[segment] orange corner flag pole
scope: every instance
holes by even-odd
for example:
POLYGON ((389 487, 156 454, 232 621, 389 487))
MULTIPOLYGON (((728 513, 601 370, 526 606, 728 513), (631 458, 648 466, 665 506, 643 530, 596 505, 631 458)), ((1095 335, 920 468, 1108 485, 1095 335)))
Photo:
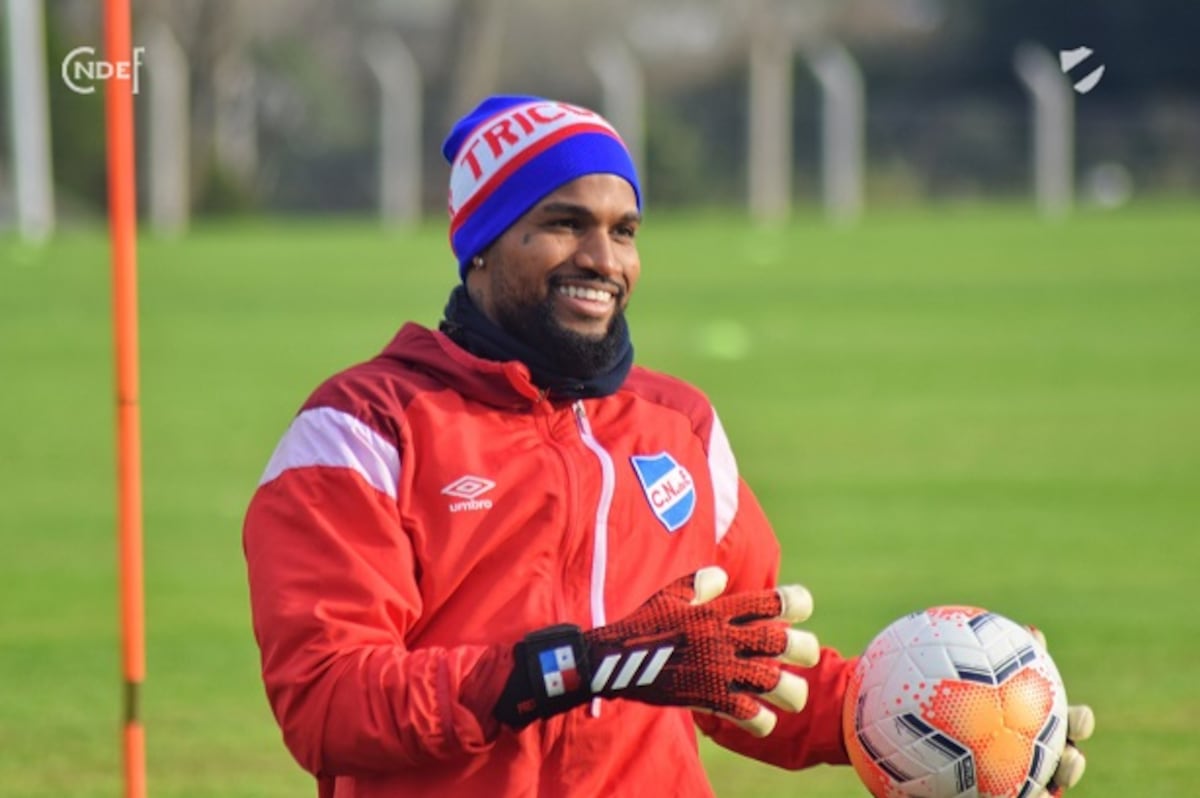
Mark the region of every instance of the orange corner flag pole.
POLYGON ((105 0, 104 13, 105 60, 112 64, 126 63, 126 67, 107 79, 105 87, 109 221, 111 246, 117 418, 118 518, 119 585, 123 683, 123 759, 125 798, 142 798, 146 795, 144 730, 140 715, 140 690, 145 673, 140 420, 138 396, 138 335, 136 239, 137 235, 133 95, 134 87, 130 0, 105 0))

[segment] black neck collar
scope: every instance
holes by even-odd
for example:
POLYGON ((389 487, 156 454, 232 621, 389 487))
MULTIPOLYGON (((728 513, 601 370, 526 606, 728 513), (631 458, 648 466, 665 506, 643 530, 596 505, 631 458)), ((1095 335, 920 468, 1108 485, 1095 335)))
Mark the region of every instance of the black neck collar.
POLYGON ((464 285, 458 285, 451 293, 439 329, 459 345, 478 357, 495 361, 520 361, 529 368, 533 383, 548 393, 551 399, 575 399, 608 396, 620 389, 632 366, 633 360, 633 348, 627 329, 624 330, 623 341, 612 362, 598 374, 584 378, 562 375, 556 372, 544 354, 514 337, 488 319, 472 302, 464 285))

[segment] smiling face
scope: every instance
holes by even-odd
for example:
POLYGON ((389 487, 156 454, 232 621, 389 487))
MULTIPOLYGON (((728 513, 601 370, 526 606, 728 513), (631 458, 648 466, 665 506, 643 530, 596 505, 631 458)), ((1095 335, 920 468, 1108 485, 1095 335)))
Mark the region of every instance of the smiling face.
POLYGON ((566 184, 540 200, 482 254, 483 265, 472 266, 467 275, 467 287, 473 301, 488 318, 514 336, 554 359, 564 374, 589 377, 609 362, 625 336, 624 312, 641 270, 635 239, 640 222, 636 195, 627 180, 612 174, 590 174, 566 184))

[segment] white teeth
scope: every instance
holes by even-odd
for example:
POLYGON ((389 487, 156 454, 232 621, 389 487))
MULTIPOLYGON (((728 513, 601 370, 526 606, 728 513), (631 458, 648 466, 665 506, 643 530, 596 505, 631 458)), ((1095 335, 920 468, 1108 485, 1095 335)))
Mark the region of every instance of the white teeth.
POLYGON ((557 287, 557 291, 562 294, 574 298, 580 298, 595 301, 610 302, 613 298, 613 294, 606 291, 590 288, 581 287, 573 285, 566 285, 557 287))

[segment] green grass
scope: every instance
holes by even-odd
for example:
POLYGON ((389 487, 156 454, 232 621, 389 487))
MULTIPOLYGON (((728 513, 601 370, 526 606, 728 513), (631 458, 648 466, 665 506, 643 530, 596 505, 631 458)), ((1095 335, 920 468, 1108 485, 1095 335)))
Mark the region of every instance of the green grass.
MULTIPOLYGON (((811 627, 827 642, 854 653, 895 616, 932 603, 973 602, 1043 626, 1073 698, 1093 703, 1100 721, 1080 797, 1193 796, 1198 776, 1200 624, 1200 233, 1195 206, 1143 206, 1043 225, 1018 208, 943 210, 874 216, 853 232, 830 229, 813 219, 766 231, 721 216, 652 218, 642 234, 643 278, 630 316, 640 362, 693 379, 715 399, 740 460, 785 544, 784 577, 809 584, 818 601, 811 627)), ((140 249, 148 670, 144 702, 152 796, 289 796, 315 793, 281 745, 258 681, 240 546, 240 517, 270 451, 297 406, 323 376, 378 351, 405 318, 434 324, 454 278, 441 226, 388 235, 367 224, 292 223, 201 228, 177 243, 145 238, 140 249)), ((119 670, 115 588, 113 401, 107 246, 102 235, 80 231, 33 250, 0 239, 0 551, 0 792, 23 796, 112 796, 119 793, 119 670)), ((761 766, 705 746, 719 796, 862 796, 849 769, 823 768, 799 775, 761 766)))

